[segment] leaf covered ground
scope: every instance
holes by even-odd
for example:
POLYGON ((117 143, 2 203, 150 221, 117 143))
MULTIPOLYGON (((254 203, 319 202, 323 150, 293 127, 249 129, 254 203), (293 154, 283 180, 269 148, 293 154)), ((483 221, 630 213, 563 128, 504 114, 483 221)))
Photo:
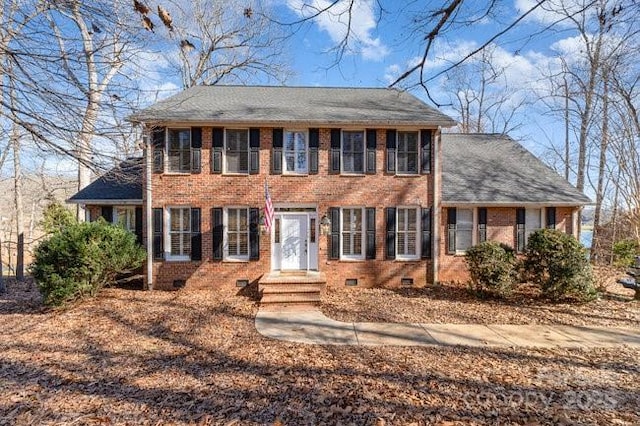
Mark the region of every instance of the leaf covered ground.
MULTIPOLYGON (((258 306, 253 298, 237 294, 235 289, 211 291, 147 292, 108 288, 98 297, 63 311, 47 311, 41 307, 34 287, 9 283, 9 295, 0 295, 0 354, 0 424, 144 425, 149 424, 355 424, 359 425, 488 424, 640 424, 640 350, 627 348, 587 350, 472 349, 449 347, 430 348, 313 346, 270 340, 259 335, 252 324, 258 306)), ((399 300, 378 299, 381 305, 413 300, 411 296, 398 294, 399 300)), ((453 298, 462 308, 466 302, 453 298)), ((433 297, 434 304, 445 297, 433 297)))
POLYGON ((363 322, 454 323, 497 324, 558 324, 579 326, 583 325, 640 328, 640 302, 633 300, 634 291, 624 288, 614 280, 621 276, 620 272, 612 269, 598 268, 596 274, 600 295, 597 299, 587 303, 567 302, 555 303, 543 298, 538 288, 531 284, 522 284, 505 300, 475 297, 468 289, 467 285, 462 283, 451 283, 423 288, 371 289, 358 288, 328 289, 323 299, 322 309, 325 314, 337 320, 363 322))

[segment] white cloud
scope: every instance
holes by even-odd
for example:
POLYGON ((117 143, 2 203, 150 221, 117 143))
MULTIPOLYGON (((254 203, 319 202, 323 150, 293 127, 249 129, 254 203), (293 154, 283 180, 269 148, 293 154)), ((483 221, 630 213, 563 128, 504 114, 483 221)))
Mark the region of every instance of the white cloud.
POLYGON ((288 7, 302 18, 310 18, 318 25, 321 30, 326 31, 334 44, 340 44, 348 35, 349 41, 346 51, 350 53, 359 53, 364 60, 379 61, 389 54, 389 50, 379 37, 374 37, 373 33, 375 32, 377 25, 374 0, 354 0, 350 11, 351 1, 341 0, 332 6, 333 1, 327 0, 287 0, 288 7))
MULTIPOLYGON (((466 40, 458 40, 453 43, 439 43, 435 45, 435 52, 432 59, 426 61, 424 69, 435 69, 450 65, 458 61, 467 55, 476 48, 478 47, 478 42, 466 40)), ((412 59, 414 65, 418 63, 421 60, 420 56, 412 59)))
POLYGON ((390 84, 392 83, 400 76, 401 72, 401 68, 399 64, 394 64, 390 65, 385 68, 385 72, 383 77, 386 84, 390 84))
MULTIPOLYGON (((554 24, 563 25, 570 25, 565 19, 567 15, 580 13, 586 6, 585 0, 549 0, 538 7, 527 16, 526 20, 540 23, 546 25, 554 24)), ((525 13, 533 8, 540 0, 515 0, 514 5, 519 14, 525 13)))

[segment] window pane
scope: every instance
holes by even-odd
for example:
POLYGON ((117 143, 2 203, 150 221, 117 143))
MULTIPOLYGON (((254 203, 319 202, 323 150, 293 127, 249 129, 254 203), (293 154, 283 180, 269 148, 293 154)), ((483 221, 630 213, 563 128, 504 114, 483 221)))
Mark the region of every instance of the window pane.
POLYGON ((469 209, 457 209, 457 229, 472 229, 473 225, 473 210, 469 209))
POLYGON ((301 151, 305 151, 306 149, 306 140, 305 133, 301 132, 296 132, 295 134, 296 138, 296 142, 295 145, 297 150, 301 151))
POLYGON ((228 236, 228 251, 230 255, 237 255, 239 251, 238 248, 239 247, 238 240, 238 234, 236 233, 229 233, 228 236))
POLYGON ((349 233, 343 233, 342 245, 343 247, 343 254, 346 255, 350 255, 354 253, 352 253, 351 242, 351 234, 349 233))
POLYGON ((418 132, 398 132, 397 170, 401 173, 418 173, 418 132))
POLYGON ((248 231, 249 227, 248 218, 248 209, 240 209, 239 211, 240 215, 239 220, 239 230, 243 232, 244 232, 248 231))
POLYGON ((525 213, 526 213, 525 222, 527 229, 541 229, 541 209, 526 209, 525 213))
POLYGON ((243 256, 247 256, 249 252, 248 247, 249 237, 247 233, 244 232, 239 234, 239 252, 238 254, 243 256))
POLYGON ((460 230, 458 227, 456 234, 456 250, 464 251, 471 247, 472 243, 472 230, 460 230))
POLYGON ((228 129, 226 132, 226 147, 225 151, 226 167, 227 172, 234 173, 247 173, 248 171, 249 154, 248 141, 248 131, 243 129, 228 129))
POLYGON ((360 232, 355 232, 353 235, 353 254, 361 254, 362 252, 362 233, 360 232))
POLYGON ((294 153, 285 153, 285 163, 286 171, 293 172, 295 171, 295 165, 296 161, 294 153))
POLYGON ((407 209, 407 217, 408 215, 407 224, 407 229, 411 231, 415 231, 417 228, 417 209, 411 208, 413 209, 407 209))
POLYGON ((360 173, 364 172, 364 132, 352 131, 343 131, 342 147, 343 167, 343 171, 348 172, 360 173))

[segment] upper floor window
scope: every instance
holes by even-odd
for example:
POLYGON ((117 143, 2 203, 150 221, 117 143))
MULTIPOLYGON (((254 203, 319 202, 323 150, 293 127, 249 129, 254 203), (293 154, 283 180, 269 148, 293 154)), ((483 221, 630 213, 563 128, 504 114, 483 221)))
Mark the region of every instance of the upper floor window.
POLYGON ((285 131, 284 134, 283 154, 284 164, 284 172, 291 174, 304 174, 308 173, 308 144, 306 131, 285 131))
POLYGON ((247 129, 226 129, 225 150, 225 172, 230 173, 249 174, 249 133, 247 129))
POLYGON ((167 129, 168 173, 191 173, 191 129, 170 129, 167 129))
POLYGON ((343 208, 341 211, 342 215, 341 222, 342 223, 341 236, 342 250, 341 257, 348 259, 364 259, 364 253, 363 234, 364 230, 363 209, 361 208, 343 208))
POLYGON ((397 224, 396 235, 397 241, 396 250, 398 259, 417 259, 419 256, 418 244, 419 240, 418 227, 418 223, 419 217, 417 208, 399 208, 397 210, 397 224))
POLYGON ((397 136, 397 166, 396 170, 398 174, 419 174, 419 155, 418 132, 398 131, 397 136))
POLYGON ((364 164, 365 144, 364 131, 342 131, 342 145, 341 149, 342 161, 342 172, 358 174, 364 173, 364 164))

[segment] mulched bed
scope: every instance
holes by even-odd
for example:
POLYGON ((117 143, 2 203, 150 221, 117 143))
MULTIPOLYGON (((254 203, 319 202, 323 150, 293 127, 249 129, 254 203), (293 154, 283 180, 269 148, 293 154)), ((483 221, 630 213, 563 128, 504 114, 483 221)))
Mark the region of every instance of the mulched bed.
MULTIPOLYGON (((100 296, 63 311, 51 311, 41 308, 37 294, 29 285, 10 283, 8 295, 0 295, 0 425, 65 424, 90 425, 127 424, 135 425, 178 424, 272 424, 443 425, 466 424, 640 424, 639 351, 634 349, 558 350, 435 348, 314 346, 269 340, 256 333, 253 323, 257 302, 230 289, 214 291, 145 292, 121 289, 106 289, 100 296)), ((425 300, 391 292, 406 302, 425 300)), ((468 302, 457 299, 458 307, 468 302)), ((357 292, 342 293, 353 297, 357 292)))
POLYGON ((450 283, 438 286, 422 288, 373 289, 354 288, 328 289, 323 299, 322 311, 328 316, 343 321, 433 323, 528 324, 553 324, 634 327, 640 327, 640 302, 633 300, 633 291, 627 290, 614 281, 620 272, 613 270, 598 270, 600 287, 603 292, 600 298, 587 303, 554 303, 542 298, 537 287, 529 284, 522 284, 507 300, 491 299, 480 299, 469 292, 467 286, 461 283, 450 283))

